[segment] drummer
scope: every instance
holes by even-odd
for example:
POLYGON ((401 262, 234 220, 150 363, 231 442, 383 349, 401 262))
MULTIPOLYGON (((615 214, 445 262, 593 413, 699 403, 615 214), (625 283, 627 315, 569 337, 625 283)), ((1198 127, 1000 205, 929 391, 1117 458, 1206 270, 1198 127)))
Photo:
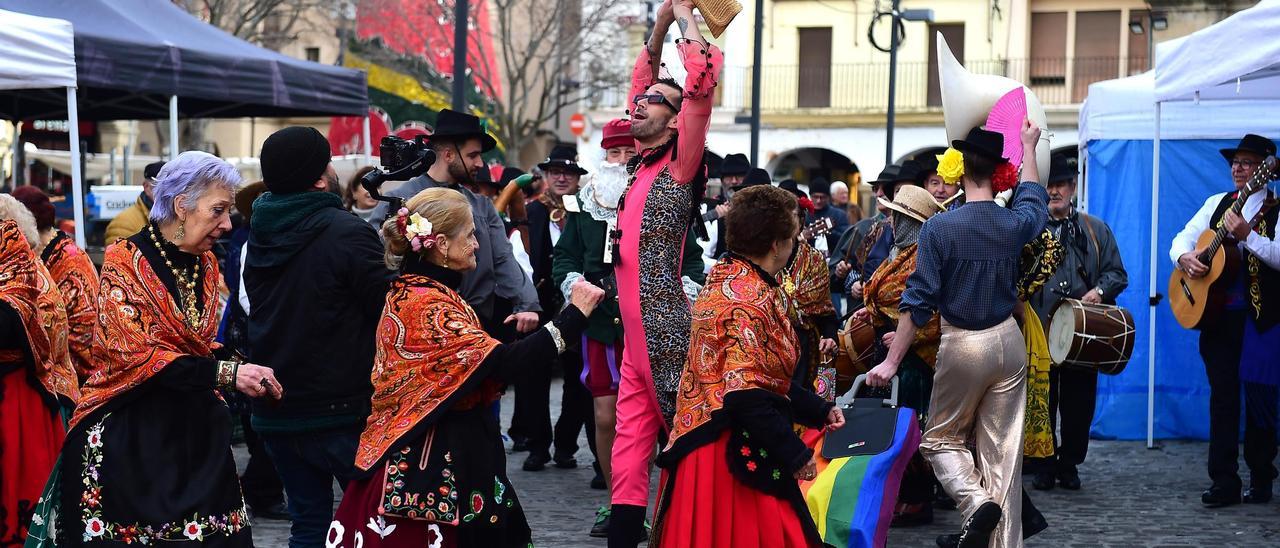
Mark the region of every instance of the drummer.
MULTIPOLYGON (((865 285, 864 300, 866 307, 855 312, 855 317, 872 325, 883 343, 877 345, 877 364, 886 354, 897 329, 902 292, 906 289, 907 278, 915 271, 918 237, 925 222, 943 208, 926 189, 915 186, 905 186, 898 190, 893 199, 879 198, 879 205, 890 210, 894 240, 887 259, 877 268, 865 285)), ((917 410, 920 424, 926 424, 935 363, 940 341, 940 319, 936 311, 926 325, 915 331, 915 337, 896 374, 900 383, 899 401, 901 405, 917 410)), ((933 521, 934 474, 921 454, 917 453, 908 464, 903 476, 892 525, 896 527, 928 524, 933 521)))
MULTIPOLYGON (((1030 303, 1047 331, 1055 307, 1065 298, 1078 299, 1086 303, 1114 305, 1117 297, 1129 284, 1112 230, 1102 220, 1078 211, 1073 204, 1077 189, 1075 160, 1065 155, 1055 153, 1052 157, 1048 187, 1050 217, 1046 227, 1055 234, 1065 250, 1063 262, 1049 282, 1031 297, 1030 303)), ((1056 449, 1052 457, 1027 460, 1026 466, 1034 472, 1033 487, 1038 490, 1054 489, 1055 483, 1068 490, 1080 490, 1081 482, 1077 468, 1085 459, 1089 441, 1089 429, 1094 416, 1098 374, 1096 370, 1068 367, 1053 367, 1050 372, 1049 418, 1054 432, 1060 413, 1061 429, 1055 436, 1056 449)))

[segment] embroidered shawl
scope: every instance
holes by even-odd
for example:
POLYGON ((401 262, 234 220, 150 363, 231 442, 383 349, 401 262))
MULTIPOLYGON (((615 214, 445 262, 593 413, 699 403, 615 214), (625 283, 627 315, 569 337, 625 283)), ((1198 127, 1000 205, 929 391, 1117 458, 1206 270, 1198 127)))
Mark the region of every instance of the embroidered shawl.
POLYGON ((371 413, 357 449, 356 466, 367 471, 403 436, 419 424, 441 411, 483 404, 486 395, 496 395, 501 386, 496 380, 486 380, 479 366, 500 343, 484 331, 476 314, 461 296, 443 284, 426 276, 406 273, 392 283, 376 333, 375 345, 376 351, 372 375, 373 392, 371 413), (463 388, 474 385, 483 381, 482 389, 468 391, 463 388))
POLYGON ((677 400, 677 409, 668 449, 680 438, 710 421, 713 415, 723 408, 726 394, 736 391, 761 389, 786 397, 798 358, 797 339, 790 325, 784 298, 778 289, 766 281, 753 265, 738 257, 731 256, 720 261, 712 270, 703 291, 694 305, 688 363, 682 375, 677 400))
POLYGON ((4 301, 21 317, 35 370, 35 377, 50 394, 67 398, 74 402, 79 400, 80 394, 76 377, 67 346, 67 320, 62 298, 51 276, 32 249, 14 221, 4 219, 0 224, 0 301, 4 301))
MULTIPOLYGON (((894 258, 883 263, 866 283, 863 292, 865 304, 869 312, 871 325, 880 333, 897 330, 901 297, 910 276, 916 268, 917 244, 912 244, 901 249, 894 258)), ((916 330, 916 336, 911 348, 913 352, 931 367, 935 366, 941 336, 939 315, 935 312, 926 325, 916 330)))
POLYGON ((98 321, 95 326, 92 356, 96 367, 83 386, 83 397, 71 421, 72 428, 85 417, 114 398, 140 385, 182 356, 210 357, 220 345, 214 341, 219 320, 218 281, 220 277, 216 259, 211 251, 200 255, 200 282, 204 306, 197 329, 188 325, 177 302, 139 248, 128 240, 121 240, 107 248, 101 275, 101 285, 98 303, 98 321))
POLYGON ((836 315, 830 295, 830 271, 824 256, 806 242, 797 242, 795 253, 790 264, 777 276, 787 297, 790 317, 799 322, 822 316, 836 315))
POLYGON ((97 322, 96 308, 99 289, 98 274, 88 255, 74 244, 71 238, 61 235, 49 245, 53 248, 45 252, 45 263, 63 298, 69 327, 68 342, 72 363, 80 381, 86 380, 94 368, 91 353, 94 326, 97 322))

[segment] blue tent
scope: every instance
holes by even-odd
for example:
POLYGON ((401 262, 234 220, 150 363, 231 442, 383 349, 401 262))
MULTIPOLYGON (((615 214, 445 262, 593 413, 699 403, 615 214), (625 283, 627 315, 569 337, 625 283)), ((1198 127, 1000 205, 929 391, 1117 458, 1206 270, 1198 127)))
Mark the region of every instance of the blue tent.
POLYGON ((1258 50, 1263 66, 1243 67, 1231 78, 1216 77, 1217 86, 1198 83, 1187 89, 1171 78, 1196 72, 1182 70, 1197 53, 1208 63, 1224 64, 1209 57, 1228 51, 1199 43, 1206 38, 1252 33, 1238 25, 1270 24, 1271 37, 1278 31, 1276 18, 1249 19, 1250 11, 1275 9, 1280 2, 1267 0, 1255 7, 1188 37, 1160 44, 1156 72, 1091 85, 1080 119, 1081 159, 1085 174, 1082 206, 1108 223, 1114 231, 1132 285, 1117 301, 1135 315, 1137 341, 1129 366, 1120 376, 1101 378, 1092 436, 1105 439, 1208 438, 1208 385, 1198 348, 1198 332, 1185 330, 1174 320, 1166 300, 1152 306, 1152 296, 1163 296, 1175 262, 1168 256, 1173 238, 1211 194, 1233 190, 1229 167, 1217 150, 1233 146, 1247 132, 1280 140, 1280 120, 1270 114, 1280 109, 1280 73, 1272 66, 1277 56, 1258 50), (1161 74, 1162 65, 1178 68, 1161 74))

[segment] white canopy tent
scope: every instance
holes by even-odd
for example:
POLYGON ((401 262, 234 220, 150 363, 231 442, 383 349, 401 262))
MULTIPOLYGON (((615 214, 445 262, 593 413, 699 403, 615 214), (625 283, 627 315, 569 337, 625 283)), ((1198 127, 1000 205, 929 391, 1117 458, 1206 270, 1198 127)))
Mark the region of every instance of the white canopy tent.
MULTIPOLYGON (((81 152, 76 97, 77 81, 72 24, 65 20, 33 16, 0 9, 0 50, 6 53, 0 57, 0 89, 13 90, 66 88, 71 158, 78 158, 81 152)), ((74 219, 76 224, 76 244, 85 248, 83 198, 83 177, 78 160, 71 163, 74 219)))
MULTIPOLYGON (((1161 207, 1161 141, 1204 142, 1238 139, 1247 132, 1280 137, 1280 119, 1270 115, 1280 107, 1280 39, 1280 0, 1263 0, 1253 8, 1242 11, 1214 25, 1187 36, 1157 45, 1154 72, 1093 84, 1080 115, 1081 159, 1088 159, 1090 143, 1110 141, 1151 141, 1151 186, 1143 194, 1151 199, 1148 248, 1147 342, 1146 355, 1148 362, 1146 435, 1149 448, 1155 444, 1156 329, 1157 309, 1165 280, 1157 276, 1158 269, 1167 267, 1167 246, 1163 246, 1160 221, 1161 210, 1172 211, 1174 204, 1161 207)), ((1118 197, 1114 191, 1086 183, 1085 193, 1118 197)), ((1105 184, 1125 184, 1111 174, 1087 172, 1086 179, 1108 178, 1105 184)), ((1161 356, 1165 366, 1177 366, 1182 357, 1172 350, 1161 356)), ((1163 158, 1166 164, 1176 161, 1179 168, 1186 168, 1192 160, 1185 158, 1163 158)), ((1221 164, 1210 164, 1199 173, 1222 173, 1221 164)), ((1171 180, 1187 177, 1185 172, 1165 175, 1171 180)), ((1207 157, 1200 162, 1222 161, 1207 157)), ((1181 223, 1181 217, 1165 221, 1181 223)))

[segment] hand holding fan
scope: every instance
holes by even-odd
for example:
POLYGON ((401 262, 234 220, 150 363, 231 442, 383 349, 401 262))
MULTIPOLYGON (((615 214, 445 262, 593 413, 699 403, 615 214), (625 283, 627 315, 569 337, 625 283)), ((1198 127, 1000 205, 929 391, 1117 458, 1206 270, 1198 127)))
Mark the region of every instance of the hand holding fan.
POLYGON ((1019 86, 1004 94, 995 104, 989 114, 985 125, 987 130, 999 133, 1003 136, 1003 157, 1016 167, 1021 167, 1023 158, 1023 152, 1020 134, 1027 116, 1027 108, 1025 92, 1023 87, 1019 86))

